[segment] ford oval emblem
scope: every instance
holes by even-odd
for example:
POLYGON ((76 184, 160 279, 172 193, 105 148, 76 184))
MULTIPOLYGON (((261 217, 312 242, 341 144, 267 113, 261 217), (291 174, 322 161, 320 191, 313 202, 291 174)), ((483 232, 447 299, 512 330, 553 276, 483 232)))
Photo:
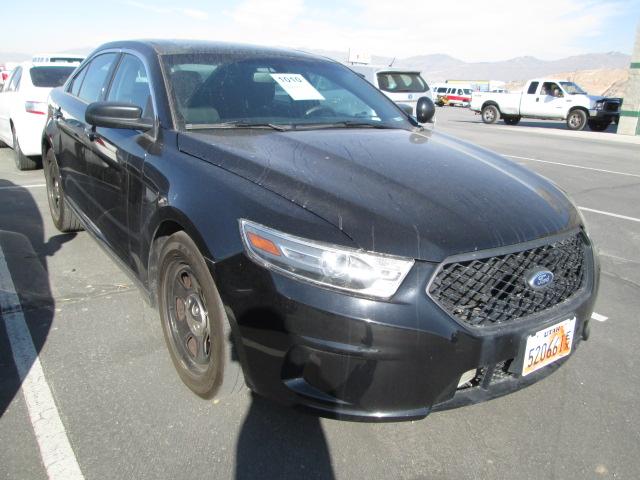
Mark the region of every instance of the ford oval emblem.
POLYGON ((543 269, 536 269, 526 275, 526 282, 531 288, 536 289, 542 289, 548 286, 552 283, 554 279, 554 275, 551 271, 543 269))

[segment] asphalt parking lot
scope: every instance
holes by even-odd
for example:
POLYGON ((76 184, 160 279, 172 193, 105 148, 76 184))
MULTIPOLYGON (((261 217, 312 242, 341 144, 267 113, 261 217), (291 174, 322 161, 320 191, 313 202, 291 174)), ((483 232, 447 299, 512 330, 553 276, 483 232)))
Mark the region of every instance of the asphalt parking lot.
POLYGON ((470 110, 448 107, 438 109, 436 129, 494 150, 553 180, 571 195, 585 216, 590 233, 600 249, 602 267, 601 288, 590 338, 557 373, 525 390, 484 404, 433 414, 420 422, 369 424, 320 419, 283 408, 247 394, 228 402, 213 403, 196 398, 179 380, 166 350, 157 313, 146 306, 132 283, 85 233, 60 235, 49 218, 43 171, 17 172, 9 149, 0 149, 0 241, 6 265, 0 259, 0 290, 5 293, 0 335, 0 478, 47 479, 45 467, 59 460, 40 451, 33 425, 58 415, 64 430, 51 433, 68 439, 81 474, 88 479, 119 478, 293 478, 512 479, 637 478, 640 467, 640 358, 636 338, 640 305, 640 144, 621 140, 612 133, 570 132, 562 123, 524 122, 519 126, 485 125, 470 110), (44 403, 49 390, 56 409, 35 419, 30 412, 13 355, 9 335, 15 335, 13 312, 21 308, 40 362, 25 358, 27 368, 42 368, 35 396, 44 403), (5 303, 12 283, 18 295, 19 306, 5 303))

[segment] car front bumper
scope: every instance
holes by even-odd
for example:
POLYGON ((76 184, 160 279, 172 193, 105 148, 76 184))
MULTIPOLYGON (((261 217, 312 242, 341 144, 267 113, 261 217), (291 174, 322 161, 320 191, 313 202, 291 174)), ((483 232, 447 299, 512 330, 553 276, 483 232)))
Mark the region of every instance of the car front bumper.
POLYGON ((307 284, 259 267, 242 254, 210 266, 227 309, 236 341, 236 358, 242 362, 247 383, 256 393, 284 404, 332 418, 367 421, 394 421, 421 418, 434 411, 476 403, 512 392, 537 381, 553 372, 566 358, 524 377, 520 377, 516 366, 522 358, 526 337, 545 327, 575 316, 577 320, 573 338, 572 353, 588 330, 598 285, 598 267, 595 260, 585 287, 564 303, 523 320, 486 329, 470 328, 453 319, 426 295, 425 287, 437 268, 435 264, 418 261, 391 302, 359 298, 307 284), (476 378, 465 388, 458 388, 461 376, 471 370, 476 370, 476 378))

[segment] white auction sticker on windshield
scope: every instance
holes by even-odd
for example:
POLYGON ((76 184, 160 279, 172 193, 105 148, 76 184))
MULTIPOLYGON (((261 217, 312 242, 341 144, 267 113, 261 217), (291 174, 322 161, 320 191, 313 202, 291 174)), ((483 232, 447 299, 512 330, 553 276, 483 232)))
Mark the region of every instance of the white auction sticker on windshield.
POLYGON ((293 100, 326 100, 301 74, 285 73, 269 74, 278 83, 293 100))

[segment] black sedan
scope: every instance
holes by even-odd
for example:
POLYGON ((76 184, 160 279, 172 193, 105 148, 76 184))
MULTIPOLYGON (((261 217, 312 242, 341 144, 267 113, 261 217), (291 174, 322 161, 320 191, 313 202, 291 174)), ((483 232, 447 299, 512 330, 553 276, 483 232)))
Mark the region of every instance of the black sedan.
POLYGON ((565 194, 548 181, 491 152, 421 127, 434 115, 431 100, 421 98, 416 120, 345 66, 327 59, 295 51, 203 42, 129 41, 105 44, 90 55, 63 87, 52 91, 42 147, 50 210, 55 224, 62 232, 85 228, 135 280, 151 303, 158 307, 169 352, 183 383, 203 398, 223 397, 248 387, 262 396, 331 417, 369 420, 421 418, 433 410, 465 405, 505 394, 542 379, 567 360, 582 339, 586 339, 598 285, 598 262, 579 213, 565 194))

